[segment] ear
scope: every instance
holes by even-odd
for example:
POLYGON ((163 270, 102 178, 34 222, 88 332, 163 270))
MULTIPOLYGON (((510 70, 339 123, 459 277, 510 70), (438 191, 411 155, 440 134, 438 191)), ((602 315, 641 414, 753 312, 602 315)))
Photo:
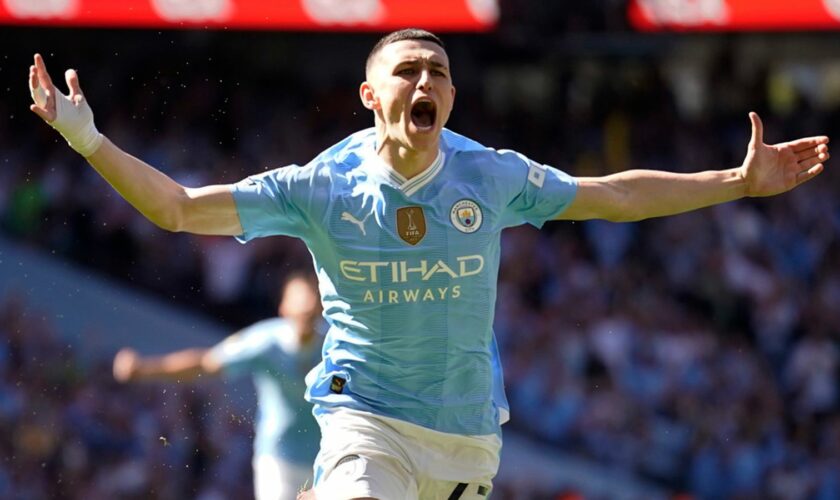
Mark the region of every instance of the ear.
POLYGON ((373 110, 379 109, 379 101, 375 94, 373 87, 368 81, 364 81, 361 85, 359 90, 360 94, 360 98, 364 107, 368 109, 373 110))

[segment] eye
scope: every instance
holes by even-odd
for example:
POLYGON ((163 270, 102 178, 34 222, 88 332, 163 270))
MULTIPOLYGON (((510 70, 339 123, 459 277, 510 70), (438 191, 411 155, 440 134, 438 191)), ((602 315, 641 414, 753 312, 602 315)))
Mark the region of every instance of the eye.
POLYGON ((446 76, 446 75, 443 71, 439 70, 431 70, 431 74, 435 76, 446 76))
POLYGON ((407 67, 402 69, 401 69, 396 72, 397 75, 412 75, 416 73, 416 72, 415 68, 411 67, 407 67))

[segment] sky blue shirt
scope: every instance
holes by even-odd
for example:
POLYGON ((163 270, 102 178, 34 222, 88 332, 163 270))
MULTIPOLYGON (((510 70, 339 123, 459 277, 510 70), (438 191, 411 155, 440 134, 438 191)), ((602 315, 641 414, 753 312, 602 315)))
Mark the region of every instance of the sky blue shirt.
POLYGON ((212 355, 221 364, 223 373, 227 376, 249 375, 253 377, 258 399, 258 412, 255 427, 254 455, 270 455, 288 461, 307 466, 313 462, 317 453, 320 436, 320 430, 312 415, 312 406, 304 400, 306 373, 320 361, 320 336, 305 346, 300 346, 289 322, 280 317, 261 321, 227 338, 212 349, 212 355))
POLYGON ((279 234, 300 237, 310 249, 318 276, 325 317, 330 325, 322 351, 322 362, 307 376, 307 399, 316 404, 316 412, 325 407, 343 406, 403 420, 444 432, 472 435, 497 433, 506 409, 502 372, 492 327, 495 304, 502 228, 529 223, 537 227, 561 213, 575 197, 577 182, 573 177, 511 151, 496 151, 444 129, 438 158, 423 172, 408 181, 376 155, 376 131, 367 128, 334 145, 303 167, 291 166, 252 176, 234 185, 233 193, 244 232, 239 240, 279 234))

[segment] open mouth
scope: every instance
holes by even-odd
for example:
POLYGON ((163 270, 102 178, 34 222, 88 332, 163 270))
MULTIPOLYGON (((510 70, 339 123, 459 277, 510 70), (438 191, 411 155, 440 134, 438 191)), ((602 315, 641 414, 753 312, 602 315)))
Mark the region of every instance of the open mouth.
POLYGON ((414 103, 411 109, 411 122, 419 129, 428 129, 434 126, 436 118, 436 107, 435 103, 429 100, 421 100, 414 103))

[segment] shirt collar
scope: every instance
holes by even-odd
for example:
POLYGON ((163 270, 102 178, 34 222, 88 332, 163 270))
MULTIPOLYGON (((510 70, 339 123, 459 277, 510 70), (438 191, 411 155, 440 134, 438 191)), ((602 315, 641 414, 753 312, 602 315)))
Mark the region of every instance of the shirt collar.
POLYGON ((410 180, 398 172, 375 153, 371 155, 370 161, 372 169, 384 177, 383 181, 395 188, 400 190, 407 196, 411 196, 423 187, 430 183, 442 169, 445 162, 445 153, 439 149, 438 154, 432 164, 410 180))

